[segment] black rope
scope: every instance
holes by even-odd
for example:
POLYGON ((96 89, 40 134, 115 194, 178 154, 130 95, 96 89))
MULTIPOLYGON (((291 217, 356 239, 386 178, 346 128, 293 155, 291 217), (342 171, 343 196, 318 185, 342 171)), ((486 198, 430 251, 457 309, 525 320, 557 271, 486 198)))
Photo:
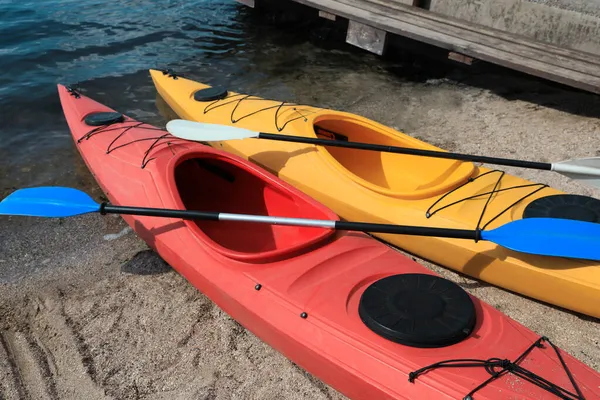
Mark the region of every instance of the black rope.
MULTIPOLYGON (((285 105, 285 101, 282 101, 280 105, 277 108, 275 112, 274 119, 274 123, 276 128, 278 132, 281 132, 285 127, 286 124, 287 126, 287 121, 281 129, 278 125, 278 116, 279 112, 284 105, 285 105)), ((295 106, 293 109, 296 110, 295 106)), ((306 123, 306 119, 305 117, 305 121, 306 123)))
POLYGON ((135 121, 125 121, 114 127, 109 124, 102 125, 91 130, 78 139, 76 143, 80 143, 83 140, 88 140, 92 137, 100 133, 104 133, 108 132, 122 130, 109 144, 106 150, 106 154, 109 154, 114 151, 125 147, 132 144, 152 140, 153 142, 144 153, 141 164, 141 168, 144 169, 149 162, 155 159, 155 157, 148 159, 150 152, 158 147, 158 145, 165 143, 170 149, 174 156, 176 154, 171 146, 173 141, 181 141, 185 142, 186 140, 178 138, 168 133, 162 135, 157 137, 151 137, 135 139, 121 144, 117 146, 112 147, 123 135, 133 128, 137 128, 155 131, 165 131, 162 129, 151 126, 144 126, 146 123, 135 121), (132 125, 124 126, 123 125, 129 122, 132 125))
MULTIPOLYGON (((523 185, 519 185, 522 187, 535 186, 540 186, 540 187, 526 195, 520 198, 492 218, 485 224, 481 228, 481 230, 485 230, 485 228, 498 218, 522 201, 549 186, 545 184, 536 183, 538 184, 523 185)), ((508 189, 513 189, 516 187, 512 187, 508 189)))
MULTIPOLYGON (((149 126, 150 127, 142 127, 146 124, 142 122, 132 121, 125 121, 120 124, 121 126, 112 127, 112 124, 106 124, 97 127, 89 131, 77 140, 77 143, 79 143, 83 140, 88 140, 95 135, 101 133, 120 130, 121 129, 123 130, 109 145, 107 149, 107 154, 114 150, 110 148, 122 135, 132 128, 140 128, 148 130, 162 131, 162 129, 157 128, 149 126), (122 125, 126 123, 130 123, 134 125, 123 127, 122 125)), ((121 145, 116 148, 122 147, 121 145)), ((126 143, 126 145, 130 143, 126 143)))
MULTIPOLYGON (((438 212, 444 209, 457 204, 461 202, 473 199, 487 195, 495 193, 499 193, 511 190, 529 187, 537 186, 541 185, 545 187, 547 186, 537 183, 530 184, 520 185, 512 187, 481 193, 464 198, 451 203, 444 206, 432 212, 430 211, 433 205, 429 208, 426 214, 428 218, 432 216, 438 212)), ((441 198, 436 201, 436 203, 444 197, 449 193, 456 191, 453 189, 452 191, 448 192, 441 198)))
POLYGON ((442 210, 463 202, 484 196, 488 196, 477 223, 476 230, 484 230, 490 224, 523 200, 549 186, 541 183, 536 183, 513 186, 508 188, 498 189, 501 182, 506 173, 500 170, 495 169, 486 172, 474 178, 470 178, 462 184, 447 192, 433 203, 426 211, 426 217, 429 218, 435 214, 442 210), (487 192, 481 193, 460 199, 448 204, 433 210, 435 206, 448 196, 457 191, 463 188, 469 184, 485 176, 497 172, 500 174, 492 190, 487 192), (481 225, 489 204, 495 194, 511 190, 524 189, 522 188, 537 187, 537 189, 524 195, 490 219, 482 227, 481 225))
POLYGON ((558 348, 546 337, 541 337, 531 345, 513 362, 507 359, 491 358, 487 360, 475 359, 454 359, 441 361, 419 369, 409 373, 409 382, 414 383, 419 376, 424 373, 437 368, 483 367, 492 377, 483 382, 468 393, 462 400, 473 400, 473 395, 478 391, 503 375, 507 373, 511 373, 553 394, 562 399, 569 400, 584 400, 583 395, 562 357, 558 348), (543 342, 547 342, 554 350, 563 367, 565 372, 574 388, 577 393, 573 393, 522 367, 518 364, 535 348, 544 348, 543 342))
MULTIPOLYGON (((99 126, 89 131, 85 134, 79 138, 77 139, 77 143, 79 143, 83 140, 87 140, 89 139, 96 134, 100 132, 103 132, 103 128, 110 126, 109 124, 103 124, 105 125, 99 126)), ((119 128, 114 128, 117 129, 119 128)))
POLYGON ((175 73, 172 69, 165 69, 160 71, 164 74, 162 75, 167 75, 167 76, 176 80, 179 78, 177 77, 184 77, 183 75, 175 73))
POLYGON ((225 102, 225 100, 230 100, 241 97, 251 100, 264 100, 260 98, 253 98, 255 99, 249 98, 252 96, 250 95, 240 94, 236 94, 234 95, 229 95, 223 99, 218 99, 211 102, 205 106, 204 111, 203 113, 206 114, 214 109, 225 106, 226 105, 234 103, 236 100, 225 102))
POLYGON ((487 192, 456 201, 450 204, 440 208, 432 212, 433 207, 443 200, 443 199, 467 185, 472 182, 494 172, 502 172, 497 170, 491 170, 474 178, 470 177, 467 181, 447 192, 439 198, 430 206, 426 212, 426 217, 429 218, 438 212, 442 210, 451 206, 467 200, 489 194, 494 192, 487 192))
POLYGON ((482 230, 481 229, 481 222, 484 216, 488 206, 495 192, 496 194, 498 189, 498 187, 501 181, 505 174, 505 173, 506 172, 502 171, 492 190, 492 194, 489 195, 483 208, 479 218, 475 229, 478 231, 482 230))
POLYGON ((68 91, 71 96, 73 96, 78 99, 79 98, 81 97, 80 92, 79 94, 80 88, 78 83, 75 84, 71 85, 65 85, 66 90, 68 91))
POLYGON ((141 168, 144 169, 147 164, 151 161, 155 159, 154 157, 147 160, 147 158, 152 150, 156 148, 159 144, 166 143, 174 156, 175 153, 171 146, 171 141, 161 142, 161 140, 167 139, 184 140, 172 136, 169 132, 157 138, 150 138, 140 139, 130 142, 131 143, 138 142, 143 140, 147 140, 156 139, 145 152, 142 161, 141 168))
POLYGON ((288 124, 299 119, 304 119, 304 122, 307 122, 308 120, 305 115, 303 115, 295 106, 292 110, 299 114, 299 116, 294 118, 289 119, 284 123, 282 127, 278 127, 278 118, 277 113, 279 112, 279 108, 277 111, 275 117, 275 123, 276 127, 279 132, 283 131, 288 124))
MULTIPOLYGON (((137 123, 137 124, 129 126, 125 128, 123 128, 123 131, 112 140, 107 149, 106 153, 109 154, 113 151, 117 149, 121 148, 129 144, 140 141, 142 141, 139 139, 129 142, 122 144, 113 148, 112 149, 113 144, 127 132, 131 129, 134 128, 142 128, 143 123, 137 123)), ((155 128, 143 127, 143 129, 159 131, 161 131, 161 129, 155 128)))
POLYGON ((262 112, 275 109, 274 120, 274 125, 278 132, 282 132, 289 123, 302 118, 306 123, 308 120, 307 115, 303 114, 298 108, 299 104, 283 101, 277 104, 260 108, 236 118, 235 113, 242 102, 247 101, 261 101, 270 103, 273 101, 251 95, 240 94, 229 95, 223 99, 219 99, 211 102, 205 106, 203 113, 205 114, 220 107, 236 103, 230 114, 230 120, 232 124, 234 124, 244 119, 262 112), (293 107, 293 111, 299 114, 299 116, 288 119, 280 128, 279 123, 279 113, 283 107, 293 107))

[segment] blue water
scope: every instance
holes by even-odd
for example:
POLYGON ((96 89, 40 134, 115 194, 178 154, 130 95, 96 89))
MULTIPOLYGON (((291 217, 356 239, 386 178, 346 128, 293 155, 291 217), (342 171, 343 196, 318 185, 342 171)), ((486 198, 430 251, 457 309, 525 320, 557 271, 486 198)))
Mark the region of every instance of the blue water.
POLYGON ((293 101, 293 86, 296 75, 310 73, 327 77, 327 72, 372 67, 373 56, 344 47, 343 40, 331 48, 324 44, 313 45, 311 41, 319 29, 292 26, 286 23, 272 24, 259 17, 255 11, 232 0, 135 0, 116 1, 80 0, 50 0, 24 1, 0 0, 0 196, 17 187, 53 184, 77 184, 78 177, 76 167, 80 161, 72 143, 57 95, 56 84, 79 84, 83 93, 135 118, 164 126, 164 119, 157 110, 155 90, 148 73, 148 68, 172 68, 177 72, 211 84, 223 84, 254 93, 270 93, 293 101))
POLYGON ((243 25, 241 26, 240 6, 232 1, 125 1, 112 2, 100 1, 46 0, 25 2, 1 1, 0 46, 0 98, 4 126, 20 125, 30 116, 23 110, 36 99, 43 99, 56 93, 52 84, 82 82, 110 77, 119 78, 134 75, 150 67, 190 62, 201 53, 208 58, 213 56, 222 57, 228 53, 242 51, 245 45, 243 25))

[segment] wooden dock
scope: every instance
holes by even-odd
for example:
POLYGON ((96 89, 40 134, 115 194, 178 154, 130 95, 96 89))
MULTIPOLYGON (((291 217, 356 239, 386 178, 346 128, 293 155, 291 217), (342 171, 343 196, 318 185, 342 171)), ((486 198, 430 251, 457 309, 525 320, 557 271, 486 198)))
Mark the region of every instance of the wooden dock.
MULTIPOLYGON (((485 61, 598 94, 600 94, 600 47, 597 55, 579 50, 536 40, 530 37, 488 27, 431 11, 426 8, 431 2, 414 0, 279 0, 296 2, 312 8, 321 17, 332 19, 344 18, 348 21, 346 42, 380 55, 385 53, 390 36, 395 35, 409 38, 447 50, 450 58, 461 62, 470 63, 472 59, 485 61)), ((251 7, 260 0, 237 0, 251 7)))

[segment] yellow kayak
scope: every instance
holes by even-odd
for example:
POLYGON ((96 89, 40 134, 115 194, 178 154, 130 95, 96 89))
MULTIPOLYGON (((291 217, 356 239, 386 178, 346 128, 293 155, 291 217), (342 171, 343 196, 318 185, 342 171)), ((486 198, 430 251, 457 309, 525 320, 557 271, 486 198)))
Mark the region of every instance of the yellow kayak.
MULTIPOLYGON (((492 229, 518 219, 540 216, 588 219, 600 215, 600 200, 582 196, 570 195, 545 185, 532 182, 505 173, 501 170, 478 167, 472 163, 445 159, 312 145, 260 139, 245 139, 208 143, 213 146, 241 156, 265 168, 330 208, 345 220, 367 222, 465 229, 492 229)), ((194 121, 223 124, 264 132, 324 138, 442 151, 438 148, 373 121, 354 114, 266 99, 216 88, 163 71, 150 70, 157 92, 181 118, 194 121)), ((595 317, 600 317, 600 264, 590 261, 533 255, 513 251, 487 241, 387 234, 372 234, 383 240, 419 257, 506 289, 558 306, 595 317)))

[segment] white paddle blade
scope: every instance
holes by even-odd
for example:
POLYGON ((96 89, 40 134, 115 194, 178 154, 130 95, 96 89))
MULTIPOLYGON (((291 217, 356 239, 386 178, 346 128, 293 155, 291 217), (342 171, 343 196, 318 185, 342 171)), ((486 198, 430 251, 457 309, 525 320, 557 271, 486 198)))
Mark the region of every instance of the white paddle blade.
POLYGON ((579 181, 600 190, 600 157, 592 157, 590 158, 586 158, 564 161, 552 164, 552 170, 560 173, 572 179, 579 181))
POLYGON ((258 137, 259 133, 250 130, 218 124, 205 123, 178 119, 169 121, 166 125, 167 131, 176 137, 192 141, 205 142, 231 140, 251 138, 258 137))

